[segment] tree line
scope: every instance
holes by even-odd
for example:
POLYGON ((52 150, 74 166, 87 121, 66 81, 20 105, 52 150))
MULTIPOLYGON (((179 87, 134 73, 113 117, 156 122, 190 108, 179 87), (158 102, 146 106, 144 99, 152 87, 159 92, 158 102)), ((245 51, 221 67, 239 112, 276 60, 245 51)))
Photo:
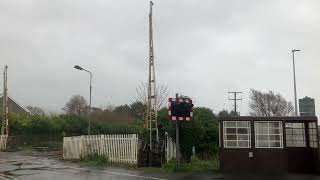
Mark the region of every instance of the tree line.
MULTIPOLYGON (((265 92, 259 91, 251 88, 249 99, 250 97, 249 106, 250 112, 248 113, 252 116, 286 116, 293 115, 294 108, 291 102, 286 100, 280 93, 274 93, 273 91, 265 92)), ((125 104, 126 105, 115 106, 109 105, 104 109, 96 107, 92 107, 91 110, 93 118, 99 120, 112 121, 123 120, 132 121, 136 117, 141 118, 146 108, 146 98, 147 100, 146 90, 144 85, 140 85, 137 89, 138 95, 137 101, 129 105, 125 104), (114 113, 114 116, 110 115, 114 113)), ((66 104, 64 108, 62 108, 66 114, 76 115, 80 117, 84 117, 88 116, 89 108, 88 104, 86 100, 83 96, 79 95, 73 95, 70 99, 66 104)), ((162 109, 164 107, 164 103, 167 99, 167 92, 166 88, 162 87, 159 91, 161 95, 159 99, 157 100, 158 104, 158 109, 162 109)), ((40 107, 34 106, 27 106, 27 109, 34 115, 45 115, 45 112, 40 107)), ((231 111, 222 110, 220 115, 231 115, 235 116, 239 115, 235 112, 231 111)))
MULTIPOLYGON (((28 134, 52 134, 61 136, 82 135, 87 133, 88 121, 88 105, 86 99, 79 95, 72 96, 63 109, 65 113, 58 115, 45 115, 41 108, 31 107, 34 115, 30 116, 26 115, 10 114, 10 121, 9 126, 11 135, 28 134)), ((181 134, 180 138, 182 154, 184 160, 189 162, 192 151, 192 147, 195 147, 197 156, 201 158, 212 158, 217 154, 218 144, 218 118, 228 116, 235 116, 238 114, 231 111, 223 110, 216 114, 210 109, 206 107, 195 107, 193 112, 194 116, 192 122, 180 122, 181 134)), ((109 106, 104 109, 92 107, 92 123, 91 130, 92 134, 126 134, 133 133, 143 135, 139 137, 142 137, 146 134, 147 130, 143 128, 146 107, 143 102, 137 101, 132 103, 118 106, 109 106)), ((292 104, 286 100, 282 95, 271 92, 265 93, 252 89, 250 97, 250 115, 259 116, 284 116, 289 115, 293 112, 292 104)), ((168 121, 168 111, 166 107, 162 107, 158 113, 160 137, 164 137, 167 135, 175 139, 175 122, 168 121)))

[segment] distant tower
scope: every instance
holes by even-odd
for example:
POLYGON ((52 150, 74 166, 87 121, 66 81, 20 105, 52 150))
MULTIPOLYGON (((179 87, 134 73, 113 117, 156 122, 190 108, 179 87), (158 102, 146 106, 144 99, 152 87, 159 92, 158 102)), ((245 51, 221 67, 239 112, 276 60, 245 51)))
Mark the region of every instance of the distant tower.
POLYGON ((151 0, 150 2, 149 24, 149 67, 148 88, 148 93, 147 114, 147 118, 149 133, 150 149, 152 152, 153 146, 153 141, 154 141, 158 142, 159 138, 158 135, 157 114, 157 107, 156 86, 155 74, 154 59, 153 39, 152 18, 152 9, 153 3, 151 0))
POLYGON ((300 116, 315 116, 315 100, 312 98, 306 96, 306 97, 302 98, 304 99, 299 99, 299 106, 300 116))
POLYGON ((3 83, 3 94, 2 101, 3 99, 2 116, 2 122, 1 131, 1 135, 8 135, 9 131, 8 133, 8 95, 7 90, 8 92, 7 85, 7 72, 8 66, 6 65, 5 64, 3 76, 4 78, 3 83))

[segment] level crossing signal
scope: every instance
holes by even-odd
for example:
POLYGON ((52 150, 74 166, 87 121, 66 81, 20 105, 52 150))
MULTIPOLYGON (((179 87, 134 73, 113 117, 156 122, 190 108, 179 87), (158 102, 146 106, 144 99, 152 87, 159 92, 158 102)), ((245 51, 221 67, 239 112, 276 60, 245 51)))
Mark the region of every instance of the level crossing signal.
POLYGON ((168 113, 169 117, 169 120, 173 120, 173 121, 177 120, 184 121, 192 121, 193 115, 193 107, 192 100, 189 98, 169 98, 169 109, 168 113))

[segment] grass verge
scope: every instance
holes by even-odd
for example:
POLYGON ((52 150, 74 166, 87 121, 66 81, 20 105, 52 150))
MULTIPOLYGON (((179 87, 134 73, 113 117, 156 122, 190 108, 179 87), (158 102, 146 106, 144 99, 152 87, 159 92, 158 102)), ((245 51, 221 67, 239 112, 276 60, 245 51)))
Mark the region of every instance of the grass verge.
POLYGON ((80 163, 85 166, 89 166, 104 167, 111 166, 115 167, 119 167, 129 169, 133 169, 137 168, 136 165, 133 165, 121 163, 116 163, 110 162, 106 156, 94 155, 90 155, 92 156, 87 156, 80 160, 80 163))
POLYGON ((191 172, 189 173, 196 172, 218 172, 219 170, 219 164, 217 159, 207 160, 200 160, 200 159, 196 157, 192 157, 191 162, 192 163, 184 163, 179 166, 176 165, 176 161, 174 160, 169 161, 167 164, 162 165, 162 167, 161 168, 151 167, 147 167, 141 169, 146 172, 153 173, 160 172, 167 173, 186 172, 191 172))
MULTIPOLYGON (((200 159, 196 157, 192 157, 191 162, 192 163, 184 163, 179 166, 176 165, 176 161, 172 160, 165 164, 160 168, 153 167, 149 167, 139 168, 145 172, 153 173, 160 172, 166 173, 185 172, 218 172, 219 168, 219 164, 217 159, 209 160, 200 160, 200 159)), ((111 163, 108 159, 108 157, 96 155, 92 155, 94 156, 88 156, 82 159, 81 159, 80 163, 83 165, 87 166, 106 167, 108 166, 124 168, 129 169, 137 169, 137 165, 133 165, 118 163, 111 163)))

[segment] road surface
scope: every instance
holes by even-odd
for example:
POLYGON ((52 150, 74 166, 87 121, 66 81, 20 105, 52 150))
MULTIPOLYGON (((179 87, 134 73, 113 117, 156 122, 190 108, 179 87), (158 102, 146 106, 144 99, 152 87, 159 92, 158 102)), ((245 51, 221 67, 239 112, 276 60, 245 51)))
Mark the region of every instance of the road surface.
POLYGON ((45 156, 45 153, 30 153, 26 154, 21 152, 0 152, 0 180, 9 180, 13 179, 22 180, 168 180, 172 179, 183 180, 189 179, 204 180, 208 179, 212 180, 212 178, 221 179, 221 175, 207 174, 171 174, 159 173, 161 174, 153 173, 146 173, 141 170, 131 170, 116 168, 106 167, 108 168, 86 167, 80 166, 79 164, 62 161, 56 158, 45 156))
POLYGON ((192 174, 181 173, 177 174, 155 173, 146 173, 141 170, 131 170, 107 167, 106 168, 88 167, 80 166, 79 164, 62 161, 56 158, 52 157, 45 153, 28 153, 28 154, 20 152, 0 152, 0 180, 172 180, 218 180, 222 179, 231 180, 265 180, 269 179, 274 180, 320 180, 320 176, 314 175, 301 175, 293 174, 278 176, 262 175, 264 176, 250 175, 224 175, 211 173, 207 174, 202 173, 192 174))

